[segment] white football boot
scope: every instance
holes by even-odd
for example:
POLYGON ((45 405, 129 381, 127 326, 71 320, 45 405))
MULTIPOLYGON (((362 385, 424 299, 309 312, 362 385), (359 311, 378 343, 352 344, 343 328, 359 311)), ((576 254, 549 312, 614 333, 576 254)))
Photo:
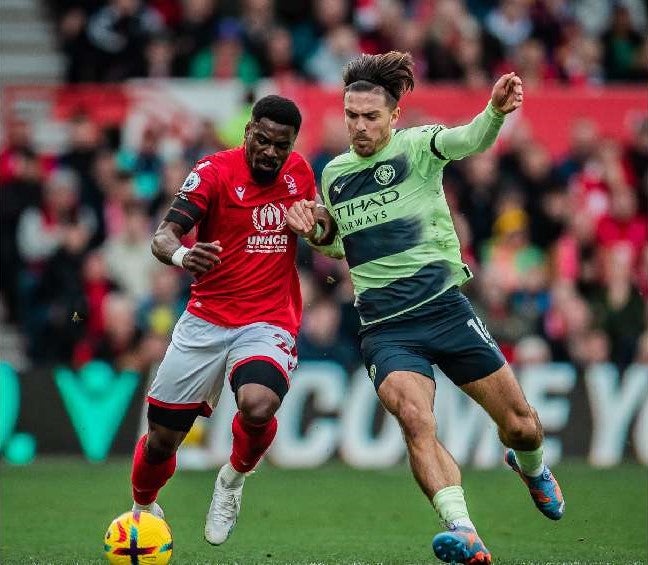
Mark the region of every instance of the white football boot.
POLYGON ((159 518, 163 519, 165 518, 163 509, 161 507, 158 503, 154 501, 150 504, 146 505, 141 505, 135 502, 133 505, 132 511, 148 512, 159 518))
POLYGON ((218 473, 211 502, 206 518, 205 529, 204 534, 206 541, 213 545, 219 545, 223 543, 227 540, 235 526, 240 511, 244 477, 241 476, 240 485, 232 487, 227 485, 224 479, 223 475, 227 473, 227 468, 230 464, 225 464, 218 473))

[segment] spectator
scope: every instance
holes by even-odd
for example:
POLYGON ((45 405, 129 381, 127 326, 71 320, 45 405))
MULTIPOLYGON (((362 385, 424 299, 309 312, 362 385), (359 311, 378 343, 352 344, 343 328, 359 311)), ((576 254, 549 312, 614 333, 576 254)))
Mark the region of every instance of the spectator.
POLYGON ((261 70, 258 60, 247 51, 244 45, 244 39, 243 30, 238 21, 231 19, 224 19, 218 24, 215 40, 210 47, 198 52, 191 60, 189 66, 189 76, 193 78, 239 79, 246 85, 253 85, 261 77, 261 70))
POLYGON ((528 335, 520 339, 515 346, 513 359, 515 364, 521 369, 533 366, 546 364, 551 362, 551 352, 548 344, 541 336, 535 335, 528 335))
POLYGON ((323 297, 316 301, 305 311, 301 331, 297 339, 297 349, 301 360, 333 361, 338 363, 350 373, 358 366, 358 353, 353 344, 340 337, 340 313, 338 305, 331 298, 323 297))
POLYGON ((111 0, 108 4, 91 17, 88 22, 88 36, 91 46, 97 51, 97 75, 92 79, 109 82, 115 82, 136 76, 138 69, 144 68, 143 59, 146 44, 151 37, 164 29, 164 24, 158 13, 144 4, 141 0, 111 0))
POLYGON ((636 193, 632 189, 622 188, 612 192, 611 196, 609 213, 605 214, 599 219, 596 230, 596 242, 605 253, 615 249, 619 249, 628 256, 631 266, 638 265, 642 250, 648 240, 648 219, 638 213, 636 193))
POLYGON ((333 158, 342 152, 348 145, 348 137, 343 128, 340 128, 336 121, 331 116, 327 116, 323 121, 323 126, 320 144, 320 148, 315 153, 310 161, 313 169, 317 185, 320 186, 321 178, 321 174, 326 164, 333 158))
POLYGON ((633 264, 630 255, 622 248, 616 248, 605 256, 603 267, 603 277, 604 287, 598 289, 591 298, 591 303, 595 323, 609 336, 610 346, 610 357, 619 367, 623 368, 633 361, 640 333, 645 330, 647 310, 644 301, 633 283, 633 264))
POLYGON ((305 68, 308 74, 319 83, 330 86, 338 85, 340 81, 339 71, 351 58, 359 53, 358 38, 354 30, 348 26, 340 26, 328 32, 320 46, 306 63, 305 68))
POLYGON ((553 286, 550 295, 550 307, 543 320, 543 327, 544 333, 551 346, 553 359, 557 361, 569 361, 574 350, 574 346, 592 329, 592 313, 587 303, 570 284, 558 283, 553 286))
POLYGON ((174 66, 180 76, 189 76, 193 59, 200 53, 210 48, 217 19, 217 0, 184 0, 182 18, 178 26, 175 36, 176 57, 174 66))
MULTIPOLYGON (((151 225, 159 225, 169 208, 172 201, 182 185, 191 168, 190 162, 180 159, 165 162, 162 178, 162 188, 155 199, 150 204, 149 209, 149 213, 153 220, 151 225)), ((200 158, 210 154, 211 153, 203 153, 200 158)), ((198 159, 191 161, 195 163, 198 159)))
POLYGON ((123 232, 108 238, 104 249, 109 275, 124 291, 130 300, 136 301, 142 299, 149 294, 152 282, 152 274, 158 264, 150 249, 150 239, 151 229, 150 220, 143 205, 133 202, 126 206, 124 228, 123 232))
POLYGON ((323 39, 328 33, 349 22, 349 2, 345 0, 317 0, 312 2, 313 15, 312 19, 299 22, 293 28, 293 45, 295 61, 303 70, 306 63, 319 48, 323 39))
POLYGON ((509 360, 513 360, 515 343, 523 337, 535 332, 536 320, 526 319, 511 309, 510 295, 502 285, 502 282, 495 271, 486 269, 481 275, 477 287, 474 305, 478 316, 482 319, 492 336, 498 343, 505 357, 509 360))
POLYGON ((497 218, 494 224, 494 237, 485 247, 483 255, 483 264, 486 271, 492 270, 496 272, 503 290, 508 293, 527 289, 531 284, 532 280, 537 276, 536 272, 544 270, 544 256, 540 249, 530 244, 528 238, 528 216, 522 209, 513 207, 502 212, 497 218))
POLYGON ((463 172, 462 187, 460 192, 459 205, 461 211, 466 217, 472 229, 473 240, 475 249, 480 249, 492 235, 492 228, 495 217, 495 204, 499 191, 500 182, 497 158, 493 151, 487 151, 473 156, 466 160, 463 172))
POLYGON ((38 280, 31 305, 34 310, 34 316, 30 318, 32 324, 28 327, 29 346, 33 358, 43 362, 70 362, 75 344, 81 337, 83 332, 82 327, 74 322, 79 313, 83 319, 87 314, 87 305, 84 299, 84 286, 82 280, 82 271, 84 259, 91 236, 91 230, 79 221, 61 226, 59 240, 54 252, 43 260, 41 276, 38 280))
POLYGON ((181 283, 178 271, 159 264, 151 273, 151 292, 141 300, 137 312, 137 326, 145 334, 151 333, 166 338, 170 338, 173 327, 185 308, 187 296, 183 297, 181 293, 181 283))
POLYGON ((76 172, 79 178, 80 198, 82 203, 90 207, 97 216, 100 214, 103 200, 103 196, 93 179, 93 170, 97 156, 100 150, 101 142, 101 132, 98 126, 86 115, 81 114, 74 117, 71 122, 70 143, 69 148, 59 157, 59 167, 68 168, 76 172))
POLYGON ((142 342, 142 333, 136 328, 135 317, 135 310, 133 302, 125 295, 117 293, 111 293, 105 300, 103 305, 104 333, 98 341, 92 345, 92 358, 106 361, 114 366, 118 371, 127 369, 141 371, 147 366, 149 360, 143 357, 140 347, 142 342))
POLYGON ((585 370, 594 364, 606 363, 610 363, 610 341, 607 335, 602 331, 598 329, 589 329, 584 332, 575 336, 573 340, 569 343, 569 350, 571 359, 578 368, 585 370))
POLYGON ((556 82, 557 74, 549 62, 543 44, 537 39, 529 38, 517 46, 511 58, 514 69, 520 77, 528 90, 537 90, 553 82, 556 82))
POLYGON ((136 71, 136 76, 155 79, 161 79, 173 77, 178 74, 174 65, 174 52, 172 39, 170 35, 162 33, 158 33, 150 38, 145 47, 144 58, 142 67, 136 71))
POLYGON ((640 65, 646 66, 644 62, 640 62, 639 58, 642 52, 643 36, 633 29, 629 8, 621 3, 617 3, 613 10, 611 22, 609 27, 602 37, 604 48, 604 63, 606 78, 611 81, 626 80, 634 80, 641 78, 640 71, 640 65))
MULTIPOLYGON (((552 268, 556 282, 565 282, 578 287, 585 291, 592 288, 598 284, 598 267, 596 259, 595 230, 595 222, 591 216, 585 213, 572 213, 568 215, 565 230, 552 247, 552 268)), ((572 211, 574 205, 569 205, 567 210, 572 211)))
POLYGON ((633 361, 634 363, 639 364, 648 365, 648 331, 644 331, 640 336, 637 343, 637 348, 635 357, 633 361))
POLYGON ((599 134, 598 127, 595 121, 585 118, 581 118, 574 120, 570 127, 570 147, 567 154, 560 160, 556 168, 557 177, 559 182, 566 183, 576 174, 581 172, 586 163, 593 158, 599 138, 599 134))
POLYGON ((14 120, 9 123, 6 135, 6 141, 0 152, 0 186, 13 181, 17 175, 17 171, 22 164, 21 157, 28 153, 34 154, 34 150, 31 142, 31 133, 29 124, 25 121, 21 120, 14 120))
POLYGON ((129 148, 122 149, 117 156, 117 165, 122 170, 130 172, 133 176, 133 185, 135 198, 148 201, 152 200, 158 193, 160 186, 160 179, 163 167, 163 162, 160 149, 163 131, 162 127, 158 125, 151 125, 144 129, 139 147, 135 149, 129 148))
POLYGON ((42 206, 38 208, 32 207, 26 209, 20 216, 17 229, 18 251, 26 264, 35 268, 52 257, 61 248, 67 246, 83 253, 98 224, 90 208, 79 204, 80 193, 79 178, 72 170, 58 169, 53 172, 45 183, 42 206))
POLYGON ((648 213, 648 116, 646 116, 635 126, 632 140, 626 150, 626 159, 632 170, 632 175, 636 179, 639 190, 639 194, 643 194, 642 201, 640 204, 640 212, 644 214, 648 213))
POLYGON ((485 21, 486 28, 495 37, 511 52, 530 37, 533 31, 533 23, 530 17, 529 9, 530 3, 525 0, 500 0, 499 6, 494 10, 490 12, 485 21))
POLYGON ((106 193, 104 203, 104 221, 106 237, 114 237, 122 233, 124 229, 126 218, 125 210, 128 205, 135 201, 133 182, 132 176, 129 172, 121 171, 117 171, 113 178, 105 179, 109 182, 105 185, 106 193))
MULTIPOLYGON (((12 170, 9 180, 0 184, 0 290, 9 321, 14 322, 19 320, 21 303, 20 282, 23 263, 17 244, 17 230, 22 212, 27 208, 37 210, 40 205, 42 185, 42 179, 41 168, 38 157, 28 148, 13 153, 11 166, 12 170)), ((24 304, 24 308, 29 308, 29 304, 24 304)))
POLYGON ((295 78, 297 68, 293 60, 293 54, 292 37, 289 31, 285 28, 277 26, 271 30, 267 42, 266 49, 262 63, 264 76, 276 79, 295 78))

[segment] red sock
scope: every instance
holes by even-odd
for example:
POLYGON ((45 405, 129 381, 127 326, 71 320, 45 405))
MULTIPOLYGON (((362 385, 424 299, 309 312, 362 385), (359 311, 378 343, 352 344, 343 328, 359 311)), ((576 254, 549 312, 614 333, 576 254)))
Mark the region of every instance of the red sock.
POLYGON ((139 504, 149 504, 156 500, 159 491, 173 474, 176 466, 176 456, 175 454, 159 464, 152 464, 146 461, 145 456, 145 447, 148 435, 146 434, 141 437, 136 446, 134 453, 131 480, 134 500, 139 504))
POLYGON ((232 424, 233 440, 232 455, 231 453, 230 462, 233 468, 242 473, 251 471, 257 464, 272 442, 276 434, 277 428, 277 420, 274 416, 268 422, 258 425, 245 422, 240 411, 235 414, 232 424))

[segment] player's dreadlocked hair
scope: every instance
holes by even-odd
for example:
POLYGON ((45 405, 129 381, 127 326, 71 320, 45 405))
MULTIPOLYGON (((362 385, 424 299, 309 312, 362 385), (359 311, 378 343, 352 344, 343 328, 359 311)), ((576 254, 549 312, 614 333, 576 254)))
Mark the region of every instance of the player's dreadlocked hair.
POLYGON ((301 114, 297 106, 292 100, 276 95, 268 95, 258 100, 254 105, 252 111, 252 120, 256 122, 260 121, 264 117, 279 124, 293 126, 295 130, 295 134, 299 132, 302 119, 301 114))
POLYGON ((378 86, 383 88, 386 94, 388 105, 394 107, 405 92, 413 90, 414 86, 413 68, 414 62, 411 54, 397 51, 391 51, 384 54, 371 55, 363 54, 350 61, 345 67, 343 72, 344 92, 355 91, 370 91, 378 86))

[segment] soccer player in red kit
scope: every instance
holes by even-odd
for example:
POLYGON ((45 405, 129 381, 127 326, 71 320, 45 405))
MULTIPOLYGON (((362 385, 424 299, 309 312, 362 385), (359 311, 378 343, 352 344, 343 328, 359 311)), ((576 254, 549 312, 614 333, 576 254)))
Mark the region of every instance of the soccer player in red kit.
POLYGON ((135 449, 132 472, 134 509, 164 516, 156 500, 159 491, 175 471, 177 449, 198 415, 209 416, 227 378, 239 408, 232 422, 233 446, 230 461, 220 469, 206 520, 205 539, 216 546, 227 539, 238 518, 245 475, 254 468, 273 441, 277 428, 276 413, 289 387, 290 376, 297 363, 295 341, 301 318, 302 304, 295 261, 297 238, 286 225, 286 209, 301 199, 314 200, 316 192, 313 172, 302 156, 292 150, 301 122, 300 112, 292 101, 272 94, 256 102, 241 147, 207 156, 198 162, 185 181, 153 239, 152 252, 163 263, 181 266, 195 276, 187 308, 174 328, 172 340, 148 394, 148 433, 140 439, 135 449), (189 249, 181 245, 180 239, 197 225, 197 243, 189 249))

